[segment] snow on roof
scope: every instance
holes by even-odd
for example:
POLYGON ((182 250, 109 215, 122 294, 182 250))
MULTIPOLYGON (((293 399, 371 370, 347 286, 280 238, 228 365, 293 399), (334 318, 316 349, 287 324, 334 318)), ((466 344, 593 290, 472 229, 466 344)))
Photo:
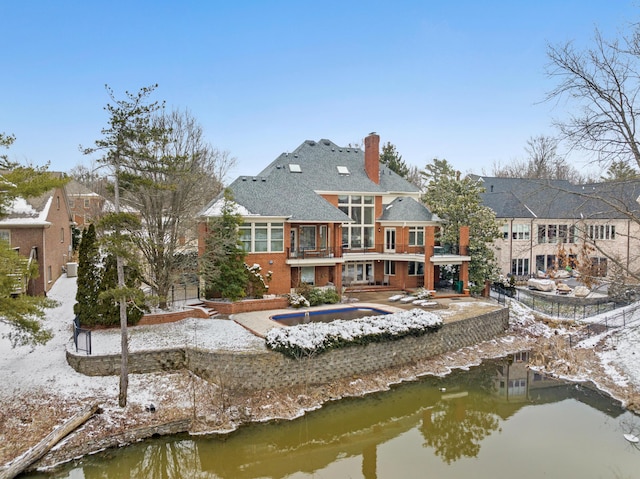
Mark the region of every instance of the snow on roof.
MULTIPOLYGON (((225 202, 224 198, 220 198, 212 204, 201 212, 201 216, 221 216, 223 207, 225 202)), ((238 214, 242 216, 256 216, 243 206, 233 202, 233 213, 238 214)))
POLYGON ((52 224, 47 219, 51 205, 53 201, 53 196, 49 196, 43 208, 38 212, 30 202, 21 197, 14 198, 7 209, 7 216, 0 221, 0 226, 10 227, 13 226, 44 226, 52 224))

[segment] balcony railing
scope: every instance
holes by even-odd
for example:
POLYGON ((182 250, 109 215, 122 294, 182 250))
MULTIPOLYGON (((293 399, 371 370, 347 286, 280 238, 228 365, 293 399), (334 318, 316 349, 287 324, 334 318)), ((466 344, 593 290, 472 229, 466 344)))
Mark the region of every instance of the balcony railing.
POLYGON ((468 247, 466 246, 455 245, 449 244, 437 246, 433 246, 432 256, 456 255, 463 256, 468 256, 468 247))
MULTIPOLYGON (((378 244, 367 247, 350 247, 345 245, 321 249, 308 249, 302 248, 294 250, 288 247, 286 251, 288 259, 313 259, 336 258, 341 257, 345 254, 381 254, 385 253, 400 254, 408 254, 425 255, 425 246, 416 246, 405 244, 397 244, 393 245, 383 244, 378 244)), ((468 248, 455 245, 444 245, 431 248, 431 256, 456 255, 466 256, 468 248)))
POLYGON ((342 256, 342 247, 337 247, 318 249, 307 249, 303 248, 292 250, 291 248, 287 248, 287 259, 317 259, 338 257, 342 256))
POLYGON ((344 253, 356 253, 360 254, 375 253, 379 254, 384 253, 407 254, 416 254, 423 255, 425 251, 424 246, 416 246, 412 245, 395 243, 396 244, 377 244, 366 247, 365 246, 361 247, 351 246, 345 244, 342 248, 344 253))

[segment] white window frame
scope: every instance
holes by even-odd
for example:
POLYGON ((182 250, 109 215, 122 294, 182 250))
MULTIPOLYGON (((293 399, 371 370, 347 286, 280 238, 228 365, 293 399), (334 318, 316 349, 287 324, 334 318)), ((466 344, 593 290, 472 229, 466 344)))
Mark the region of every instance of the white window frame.
POLYGON ((530 240, 530 224, 514 224, 512 232, 512 240, 530 240))
POLYGON ((249 223, 246 222, 239 226, 240 238, 245 252, 250 253, 284 252, 284 223, 280 222, 274 223, 257 221, 249 223), (266 228, 267 234, 266 239, 259 239, 260 243, 266 242, 266 250, 256 250, 256 230, 262 230, 266 228), (278 239, 275 235, 277 231, 283 232, 278 239))
POLYGON ((355 223, 344 223, 342 228, 343 234, 343 243, 348 248, 358 249, 361 248, 371 248, 375 246, 375 235, 374 231, 375 223, 375 200, 373 195, 338 195, 338 205, 339 209, 353 219, 355 223))
POLYGON ((424 246, 424 238, 425 234, 423 226, 418 226, 414 227, 409 227, 409 246, 424 246))

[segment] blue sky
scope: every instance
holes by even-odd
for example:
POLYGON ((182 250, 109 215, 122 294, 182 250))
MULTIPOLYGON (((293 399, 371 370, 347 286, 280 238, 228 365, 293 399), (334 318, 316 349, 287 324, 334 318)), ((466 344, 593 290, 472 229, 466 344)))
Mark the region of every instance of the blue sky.
POLYGON ((541 101, 554 84, 545 74, 546 46, 572 40, 579 45, 589 45, 596 26, 610 38, 640 18, 638 0, 438 1, 339 1, 335 2, 281 1, 72 1, 6 0, 0 3, 0 43, 2 47, 0 83, 0 132, 13 133, 18 138, 8 152, 11 159, 66 171, 79 163, 90 165, 92 160, 79 152, 78 145, 92 146, 108 122, 104 106, 110 101, 104 86, 108 83, 118 98, 152 84, 160 84, 152 99, 165 100, 168 108, 188 109, 203 127, 207 141, 237 158, 237 166, 228 177, 256 174, 282 152, 294 150, 303 140, 327 138, 340 145, 360 142, 370 131, 377 131, 383 143, 392 142, 408 164, 423 168, 432 158, 445 158, 462 172, 489 173, 494 162, 504 163, 525 157, 524 147, 531 136, 553 133, 552 118, 566 116, 565 105, 541 101))

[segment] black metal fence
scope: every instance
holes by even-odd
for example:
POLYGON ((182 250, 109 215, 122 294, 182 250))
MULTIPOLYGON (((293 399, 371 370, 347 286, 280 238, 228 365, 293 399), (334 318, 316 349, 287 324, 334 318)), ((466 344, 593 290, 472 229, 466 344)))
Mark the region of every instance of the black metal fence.
POLYGON ((590 336, 602 333, 611 329, 621 329, 640 326, 640 301, 632 304, 612 301, 608 298, 591 299, 591 300, 551 296, 547 298, 515 288, 505 288, 498 285, 493 285, 490 296, 504 304, 507 298, 511 298, 527 306, 533 310, 554 318, 575 320, 582 326, 573 333, 566 335, 568 346, 572 347, 590 336), (579 301, 590 301, 589 304, 579 304, 579 301), (603 316, 595 320, 588 319, 599 315, 603 316))
POLYGON ((557 296, 537 294, 518 288, 506 288, 500 285, 494 284, 491 289, 491 296, 499 302, 504 304, 507 298, 512 298, 523 304, 533 310, 551 317, 561 319, 576 320, 576 321, 615 310, 628 304, 616 302, 607 297, 599 298, 578 298, 555 295, 557 296))
POLYGON ((167 301, 171 305, 173 305, 200 298, 200 288, 198 283, 182 283, 180 284, 176 284, 171 287, 167 301))
POLYGON ((80 322, 78 316, 76 316, 73 321, 74 325, 74 341, 76 352, 82 351, 86 352, 87 355, 91 355, 91 344, 92 340, 91 335, 91 330, 80 328, 80 322))

